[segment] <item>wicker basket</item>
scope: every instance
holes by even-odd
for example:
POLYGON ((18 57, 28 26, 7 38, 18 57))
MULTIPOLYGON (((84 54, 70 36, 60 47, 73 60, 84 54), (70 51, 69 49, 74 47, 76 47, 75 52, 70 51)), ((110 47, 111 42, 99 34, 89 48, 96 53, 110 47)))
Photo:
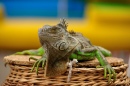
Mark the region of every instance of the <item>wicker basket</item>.
MULTIPOLYGON (((11 70, 9 75, 5 81, 2 85, 5 86, 55 86, 53 85, 62 86, 97 86, 130 86, 129 83, 130 82, 127 76, 126 69, 127 71, 127 64, 124 64, 123 60, 118 58, 112 58, 108 57, 107 59, 110 64, 112 65, 115 70, 117 74, 117 78, 115 82, 108 85, 108 83, 107 79, 104 79, 103 74, 104 76, 104 72, 103 68, 96 68, 95 66, 99 65, 99 63, 97 60, 97 59, 90 61, 80 62, 77 64, 73 66, 71 79, 69 83, 66 82, 68 74, 68 71, 62 75, 57 77, 45 77, 43 76, 44 72, 43 68, 40 67, 39 69, 39 73, 37 76, 35 72, 30 72, 31 69, 34 62, 34 61, 31 60, 30 63, 28 60, 30 56, 18 55, 11 55, 9 56, 4 57, 4 61, 10 65, 11 70)), ((36 58, 40 58, 39 56, 35 56, 36 58)))

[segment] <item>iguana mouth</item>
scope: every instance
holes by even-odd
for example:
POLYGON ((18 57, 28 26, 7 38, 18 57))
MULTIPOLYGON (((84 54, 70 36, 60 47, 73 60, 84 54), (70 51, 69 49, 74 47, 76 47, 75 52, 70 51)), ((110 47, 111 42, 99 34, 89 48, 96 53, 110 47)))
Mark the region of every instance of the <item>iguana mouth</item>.
POLYGON ((60 31, 55 34, 50 32, 48 32, 45 30, 43 29, 45 28, 40 28, 38 32, 38 33, 40 37, 44 36, 44 38, 47 37, 56 38, 57 39, 61 39, 63 36, 64 32, 60 31))

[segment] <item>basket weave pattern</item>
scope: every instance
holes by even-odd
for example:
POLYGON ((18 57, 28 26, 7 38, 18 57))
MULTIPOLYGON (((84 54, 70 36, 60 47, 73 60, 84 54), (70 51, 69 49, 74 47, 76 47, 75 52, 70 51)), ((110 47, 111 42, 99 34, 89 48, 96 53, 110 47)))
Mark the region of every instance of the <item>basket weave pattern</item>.
MULTIPOLYGON (((34 70, 34 72, 30 72, 32 67, 32 63, 34 62, 30 63, 29 61, 25 62, 28 64, 22 64, 23 62, 23 60, 20 60, 22 61, 17 63, 18 58, 14 61, 12 57, 12 59, 8 59, 11 57, 8 57, 4 59, 6 63, 8 63, 11 69, 9 76, 7 78, 3 84, 3 86, 55 86, 53 85, 65 86, 63 85, 71 86, 69 85, 74 86, 129 86, 129 80, 126 74, 127 64, 123 64, 122 59, 115 58, 111 58, 113 62, 113 60, 115 60, 115 64, 112 62, 110 62, 110 59, 107 59, 111 64, 115 70, 117 74, 117 78, 115 82, 108 85, 108 80, 106 79, 104 79, 104 72, 103 68, 99 68, 89 67, 91 66, 93 61, 90 61, 85 64, 85 62, 83 63, 79 63, 80 67, 77 65, 76 65, 73 67, 71 79, 69 83, 67 83, 68 69, 63 75, 55 77, 44 77, 44 72, 43 68, 39 67, 39 73, 37 76, 34 70), (88 66, 88 68, 84 67, 84 66, 88 66), (90 62, 91 64, 88 63, 90 62)), ((23 56, 27 58, 25 59, 30 58, 27 56, 23 56)), ((93 63, 93 65, 98 65, 95 63, 93 63)), ((13 57, 17 57, 16 56, 13 56, 13 57)), ((21 56, 17 56, 18 57, 20 57, 21 56)), ((25 58, 21 58, 23 59, 25 58)))

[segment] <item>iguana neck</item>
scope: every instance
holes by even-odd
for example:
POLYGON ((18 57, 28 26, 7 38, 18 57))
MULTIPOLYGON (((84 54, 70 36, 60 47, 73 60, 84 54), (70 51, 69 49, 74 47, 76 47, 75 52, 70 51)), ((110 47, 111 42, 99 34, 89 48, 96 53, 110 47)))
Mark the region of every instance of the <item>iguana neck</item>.
POLYGON ((45 76, 50 77, 56 76, 64 73, 67 69, 67 63, 69 59, 67 55, 63 57, 62 56, 61 54, 65 52, 61 52, 61 50, 59 54, 59 51, 55 49, 55 48, 51 46, 49 42, 45 42, 45 43, 44 47, 45 45, 47 49, 46 55, 47 53, 47 58, 45 70, 45 76))

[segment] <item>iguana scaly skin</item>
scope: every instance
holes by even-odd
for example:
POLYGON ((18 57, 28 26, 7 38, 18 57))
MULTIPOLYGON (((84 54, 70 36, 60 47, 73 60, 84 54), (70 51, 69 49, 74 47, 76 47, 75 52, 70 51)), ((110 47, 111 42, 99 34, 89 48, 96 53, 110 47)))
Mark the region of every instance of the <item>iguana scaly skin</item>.
POLYGON ((107 61, 105 57, 107 56, 111 56, 111 52, 101 47, 92 45, 89 40, 90 39, 85 38, 81 33, 77 33, 73 31, 68 32, 67 29, 67 24, 65 20, 63 19, 62 19, 59 24, 58 24, 54 26, 46 25, 41 28, 38 33, 41 45, 43 46, 37 50, 33 51, 31 50, 27 50, 22 52, 18 52, 15 54, 22 54, 37 55, 41 55, 43 56, 39 59, 35 59, 34 57, 30 57, 30 59, 36 60, 36 61, 33 66, 32 71, 36 68, 36 72, 38 75, 38 69, 41 64, 43 68, 45 65, 45 76, 51 77, 49 76, 55 76, 63 74, 67 69, 67 62, 72 59, 77 59, 78 61, 91 60, 95 58, 96 57, 100 63, 101 67, 105 68, 104 69, 104 77, 107 78, 107 73, 109 74, 108 78, 108 82, 113 81, 111 80, 115 81, 116 77, 116 74, 114 70, 107 61))

